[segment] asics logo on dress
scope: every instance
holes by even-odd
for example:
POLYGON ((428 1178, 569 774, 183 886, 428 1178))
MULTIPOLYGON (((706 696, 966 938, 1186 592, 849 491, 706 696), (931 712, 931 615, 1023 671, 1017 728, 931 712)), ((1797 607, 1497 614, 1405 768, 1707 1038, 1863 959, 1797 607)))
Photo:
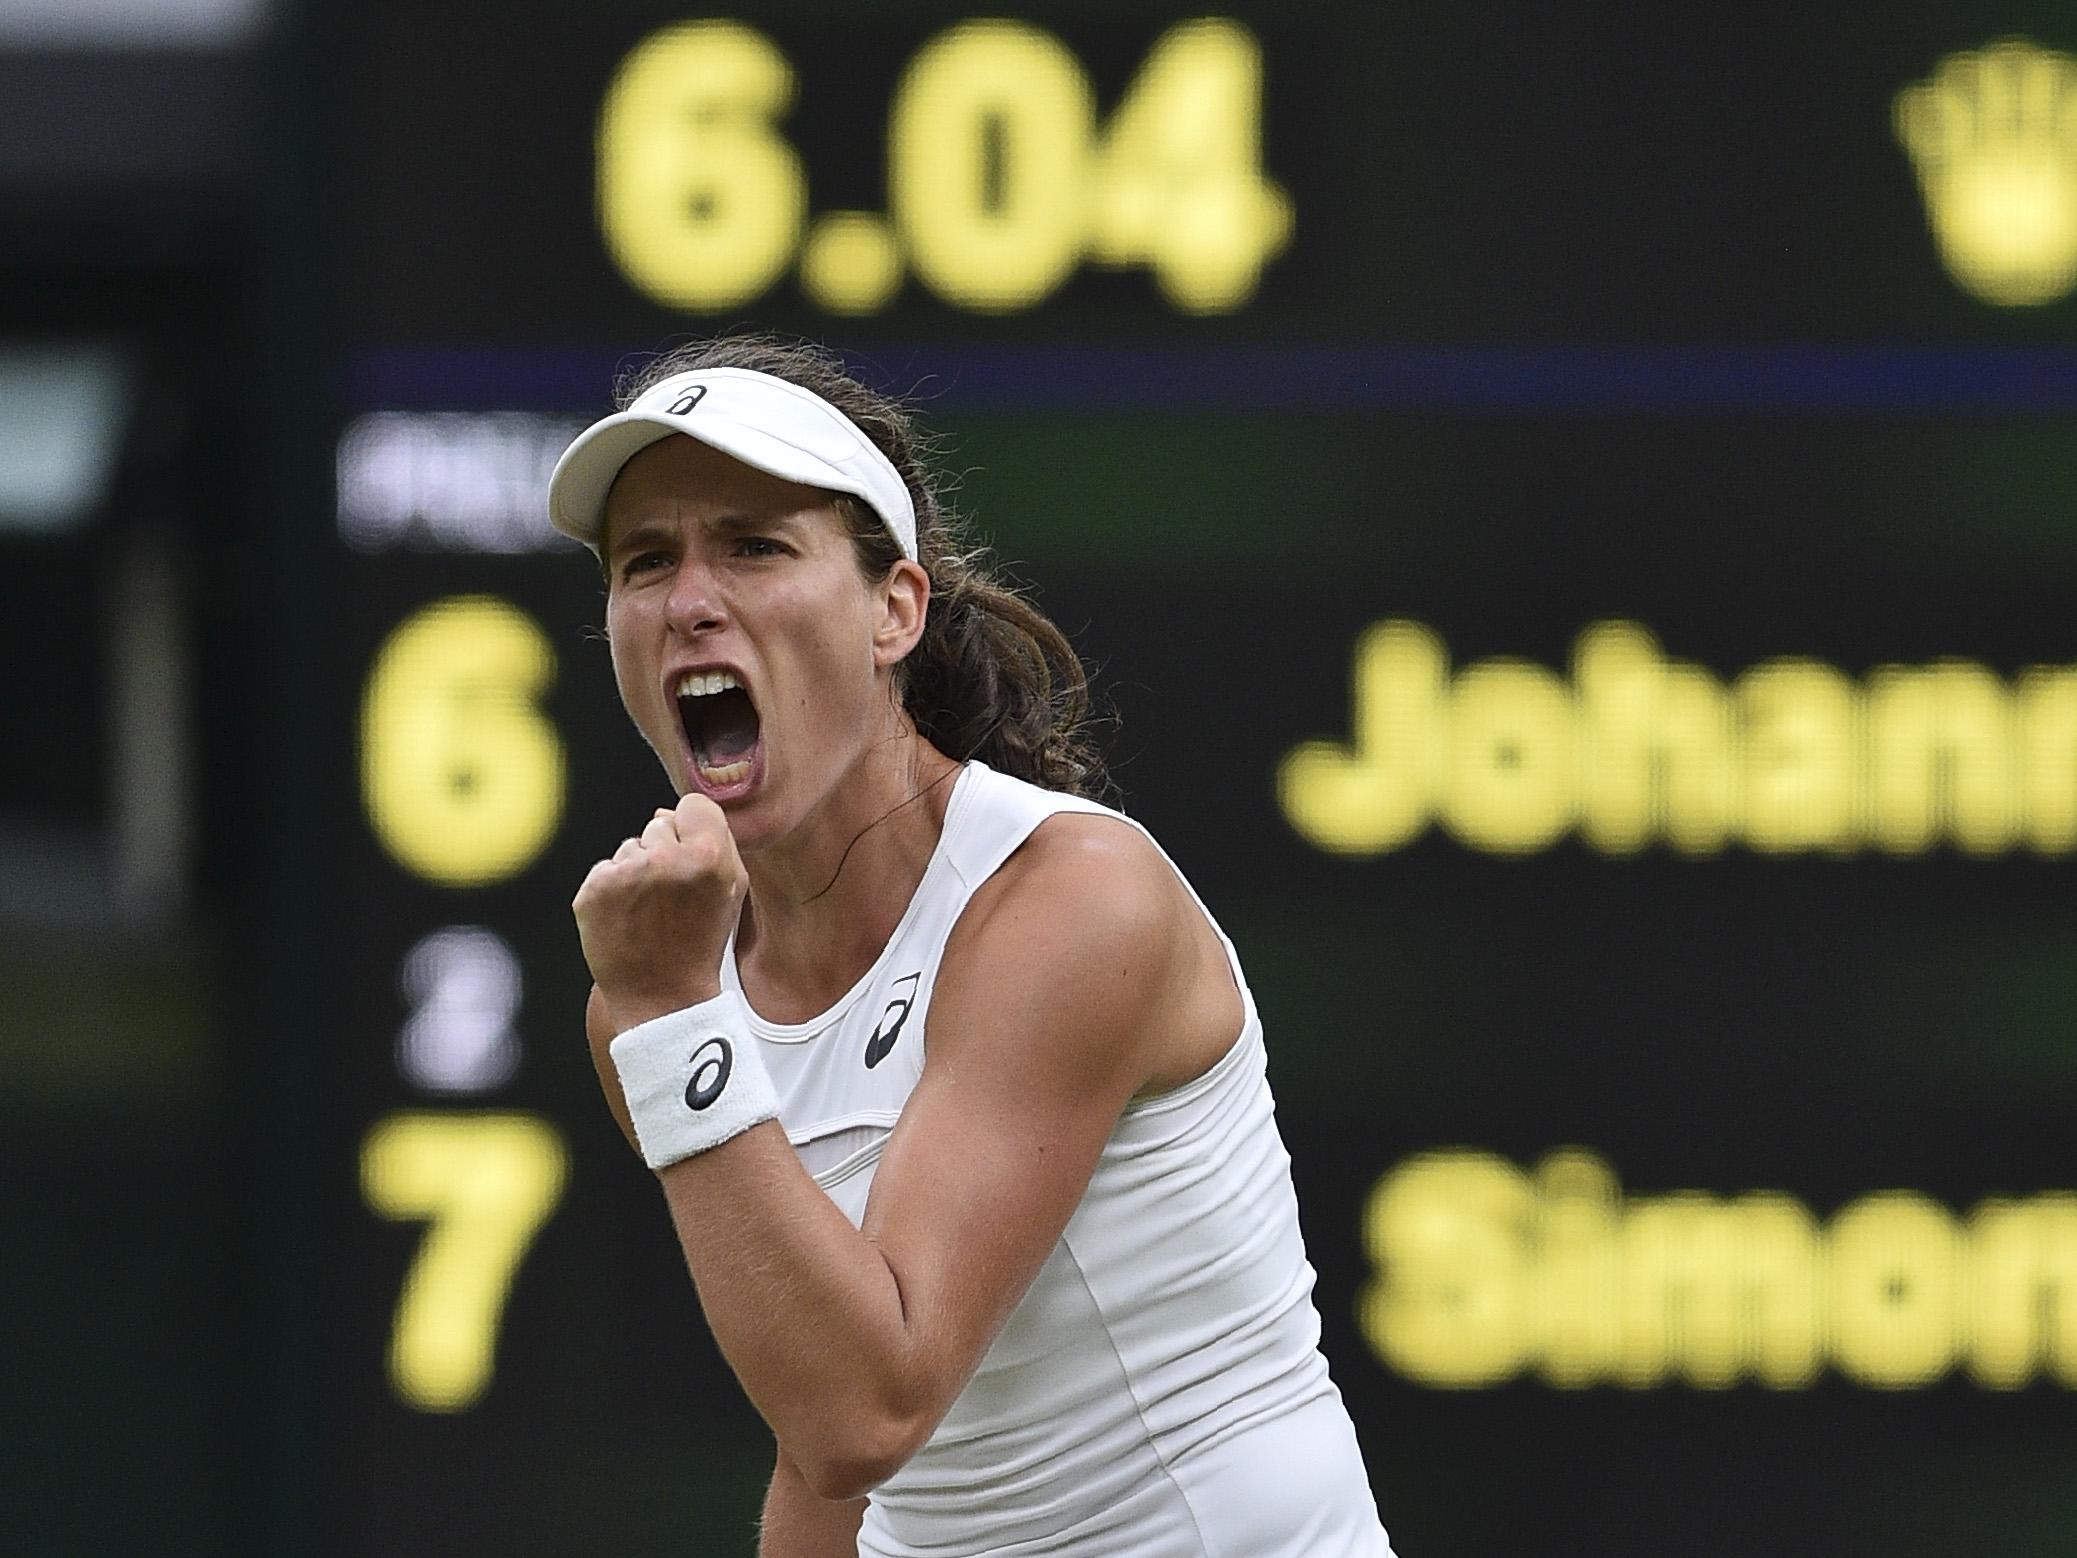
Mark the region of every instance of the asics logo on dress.
POLYGON ((895 981, 892 988, 899 991, 905 984, 908 988, 907 994, 890 999, 864 1049, 864 1063, 868 1069, 876 1067, 894 1047, 913 1004, 920 976, 920 970, 895 981))

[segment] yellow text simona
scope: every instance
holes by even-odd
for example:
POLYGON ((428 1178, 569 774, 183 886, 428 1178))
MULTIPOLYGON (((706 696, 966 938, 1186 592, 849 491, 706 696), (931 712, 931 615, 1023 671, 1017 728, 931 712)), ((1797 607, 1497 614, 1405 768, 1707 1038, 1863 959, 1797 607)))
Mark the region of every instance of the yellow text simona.
POLYGON ((1593 624, 1577 638, 1569 679, 1531 661, 1499 656, 1452 671, 1442 639, 1418 621, 1391 618, 1366 630, 1354 649, 1350 739, 1306 741, 1288 753, 1277 769, 1278 802, 1291 827, 1316 847, 1342 855, 1369 856, 1400 848, 1435 824, 1469 848, 1511 855, 1543 850, 1574 833, 1593 849, 1620 856, 1660 842, 1685 855, 1709 855, 1734 844, 1769 853, 1881 851, 1910 856, 1943 844, 1983 857, 2020 849, 2055 857, 2077 851, 2077 667, 2035 667, 2008 681, 1981 664, 1959 659, 1878 668, 1861 680, 1813 658, 1775 658, 1726 681, 1706 668, 1667 657, 1646 627, 1621 619, 1593 624))
POLYGON ((1376 1275, 1359 1297, 1358 1322, 1379 1360, 1409 1379, 1441 1388, 1488 1388, 1527 1374, 1553 1387, 1725 1387, 1747 1380, 1778 1390, 1808 1387, 1827 1365, 1861 1386, 1889 1389, 1929 1386, 1958 1367, 1980 1387, 2012 1390, 2037 1379, 2077 1388, 2077 1193, 1985 1200, 1965 1218, 1916 1193, 1886 1190, 1854 1201, 1825 1223, 1793 1196, 1762 1190, 1724 1198, 1695 1192, 1626 1198, 1605 1161, 1580 1148, 1551 1153, 1531 1174, 1495 1155, 1462 1149, 1415 1156, 1382 1178, 1367 1204, 1363 1232, 1376 1275))

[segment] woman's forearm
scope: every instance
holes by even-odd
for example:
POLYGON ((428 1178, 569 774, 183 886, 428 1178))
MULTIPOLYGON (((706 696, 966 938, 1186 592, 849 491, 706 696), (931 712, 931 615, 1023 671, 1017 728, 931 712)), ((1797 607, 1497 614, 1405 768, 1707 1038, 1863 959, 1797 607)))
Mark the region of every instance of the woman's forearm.
POLYGON ((764 1503, 757 1558, 856 1558, 858 1533, 867 1503, 863 1498, 828 1500, 816 1495, 783 1449, 779 1454, 764 1503))

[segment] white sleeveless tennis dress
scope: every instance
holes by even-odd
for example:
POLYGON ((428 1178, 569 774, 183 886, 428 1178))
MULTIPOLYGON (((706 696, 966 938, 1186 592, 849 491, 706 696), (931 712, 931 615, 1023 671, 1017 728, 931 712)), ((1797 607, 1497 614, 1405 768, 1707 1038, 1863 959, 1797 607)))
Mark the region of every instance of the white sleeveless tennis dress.
MULTIPOLYGON (((1061 1239, 944 1421, 911 1461, 870 1496, 857 1551, 882 1558, 1391 1558, 1350 1420, 1317 1346, 1320 1330, 1285 1151, 1274 1122, 1260 1022, 1231 944, 1221 935, 1245 1008, 1239 1040, 1203 1077, 1125 1110, 1061 1239)), ((872 969, 826 1013, 801 1025, 750 1020, 777 1089, 782 1123, 810 1172, 855 1225, 861 1221, 882 1148, 924 1066, 931 994, 948 936, 973 893, 1047 817, 1063 812, 1120 814, 968 763, 955 782, 940 841, 908 908, 872 969)), ((725 984, 742 993, 732 940, 722 966, 725 984)))

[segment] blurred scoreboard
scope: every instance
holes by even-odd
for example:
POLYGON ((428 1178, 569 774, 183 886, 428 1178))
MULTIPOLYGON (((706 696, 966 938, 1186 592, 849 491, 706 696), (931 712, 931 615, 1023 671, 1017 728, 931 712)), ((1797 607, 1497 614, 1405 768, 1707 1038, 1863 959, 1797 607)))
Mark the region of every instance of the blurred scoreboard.
POLYGON ((1628 3, 1051 7, 1013 12, 783 4, 705 17, 657 4, 373 0, 354 9, 345 58, 347 409, 338 440, 339 751, 359 787, 337 912, 336 1078, 354 1116, 354 1216, 340 1253, 341 1549, 355 1553, 746 1553, 771 1446, 708 1339, 658 1198, 599 1104, 580 1034, 587 979, 566 906, 579 881, 668 791, 614 698, 596 567, 544 518, 546 471, 642 350, 740 324, 813 335, 924 407, 981 529, 1083 648, 1117 714, 1113 774, 1238 943, 1264 1013, 1334 1371, 1357 1419, 1385 1518, 1406 1553, 2053 1552, 2077 1529, 2077 912, 2077 29, 2061 6, 1951 5, 1878 15, 1782 4, 1701 12, 1628 3))

